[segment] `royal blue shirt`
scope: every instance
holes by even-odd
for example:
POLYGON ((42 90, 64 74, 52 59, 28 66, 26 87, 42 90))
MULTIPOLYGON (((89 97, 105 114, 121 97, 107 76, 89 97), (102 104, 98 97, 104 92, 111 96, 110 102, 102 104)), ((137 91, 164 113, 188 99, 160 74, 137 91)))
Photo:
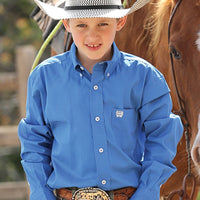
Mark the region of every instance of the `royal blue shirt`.
POLYGON ((176 147, 182 135, 183 128, 179 117, 171 113, 172 105, 168 87, 162 74, 150 64, 142 59, 126 53, 120 52, 114 42, 113 47, 113 55, 112 60, 98 63, 94 66, 92 74, 88 73, 76 57, 76 47, 73 43, 70 51, 51 58, 43 62, 31 73, 28 83, 27 106, 26 118, 21 120, 19 127, 19 136, 21 143, 21 152, 22 164, 27 176, 31 191, 30 200, 54 200, 53 189, 67 187, 76 187, 80 188, 92 186, 96 186, 104 190, 111 190, 131 186, 138 188, 130 200, 158 200, 160 187, 176 169, 171 162, 176 154, 176 147))

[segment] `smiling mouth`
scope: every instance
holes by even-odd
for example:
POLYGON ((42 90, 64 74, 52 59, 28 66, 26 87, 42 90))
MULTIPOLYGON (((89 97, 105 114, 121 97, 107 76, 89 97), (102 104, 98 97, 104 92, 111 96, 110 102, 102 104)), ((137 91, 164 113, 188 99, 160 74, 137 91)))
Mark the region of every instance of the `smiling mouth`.
POLYGON ((98 49, 101 45, 102 44, 87 44, 86 46, 89 48, 94 49, 98 49))

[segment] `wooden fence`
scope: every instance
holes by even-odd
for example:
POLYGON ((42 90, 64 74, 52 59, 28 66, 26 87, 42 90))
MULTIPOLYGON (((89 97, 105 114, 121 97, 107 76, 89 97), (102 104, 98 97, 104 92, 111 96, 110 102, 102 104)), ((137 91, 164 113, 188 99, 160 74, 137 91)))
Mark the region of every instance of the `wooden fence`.
MULTIPOLYGON (((0 73, 0 92, 7 91, 16 91, 19 101, 20 118, 25 116, 26 93, 27 87, 27 81, 33 61, 36 55, 36 51, 33 46, 28 45, 26 46, 22 46, 17 48, 15 53, 16 55, 16 73, 0 73)), ((0 182, 0 200, 7 200, 28 199, 29 193, 28 185, 26 181, 22 182, 0 182)), ((20 147, 20 143, 18 137, 18 129, 17 125, 13 126, 0 126, 0 148, 16 147, 20 147)))

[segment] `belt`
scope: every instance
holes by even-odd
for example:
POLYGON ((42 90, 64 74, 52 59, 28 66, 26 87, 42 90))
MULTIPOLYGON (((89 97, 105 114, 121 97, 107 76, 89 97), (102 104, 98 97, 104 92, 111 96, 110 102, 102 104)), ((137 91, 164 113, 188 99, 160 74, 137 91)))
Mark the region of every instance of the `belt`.
POLYGON ((65 188, 57 189, 55 190, 55 194, 59 200, 68 200, 89 199, 93 200, 93 199, 112 200, 126 200, 130 199, 133 194, 135 193, 136 189, 137 188, 131 187, 127 187, 110 191, 105 191, 98 188, 92 187, 88 187, 90 188, 83 188, 79 189, 75 188, 65 188))

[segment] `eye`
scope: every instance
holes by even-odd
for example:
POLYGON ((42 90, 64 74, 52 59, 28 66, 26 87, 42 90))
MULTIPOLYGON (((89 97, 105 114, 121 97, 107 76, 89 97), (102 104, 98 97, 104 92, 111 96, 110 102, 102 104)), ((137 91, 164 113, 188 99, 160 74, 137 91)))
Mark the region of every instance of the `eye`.
POLYGON ((109 24, 107 23, 100 23, 99 26, 107 26, 109 24))
POLYGON ((76 26, 82 28, 86 27, 86 24, 79 24, 76 26))
POLYGON ((179 50, 178 52, 174 46, 171 46, 170 48, 170 52, 173 56, 175 59, 180 60, 181 58, 181 53, 180 55, 179 50))

